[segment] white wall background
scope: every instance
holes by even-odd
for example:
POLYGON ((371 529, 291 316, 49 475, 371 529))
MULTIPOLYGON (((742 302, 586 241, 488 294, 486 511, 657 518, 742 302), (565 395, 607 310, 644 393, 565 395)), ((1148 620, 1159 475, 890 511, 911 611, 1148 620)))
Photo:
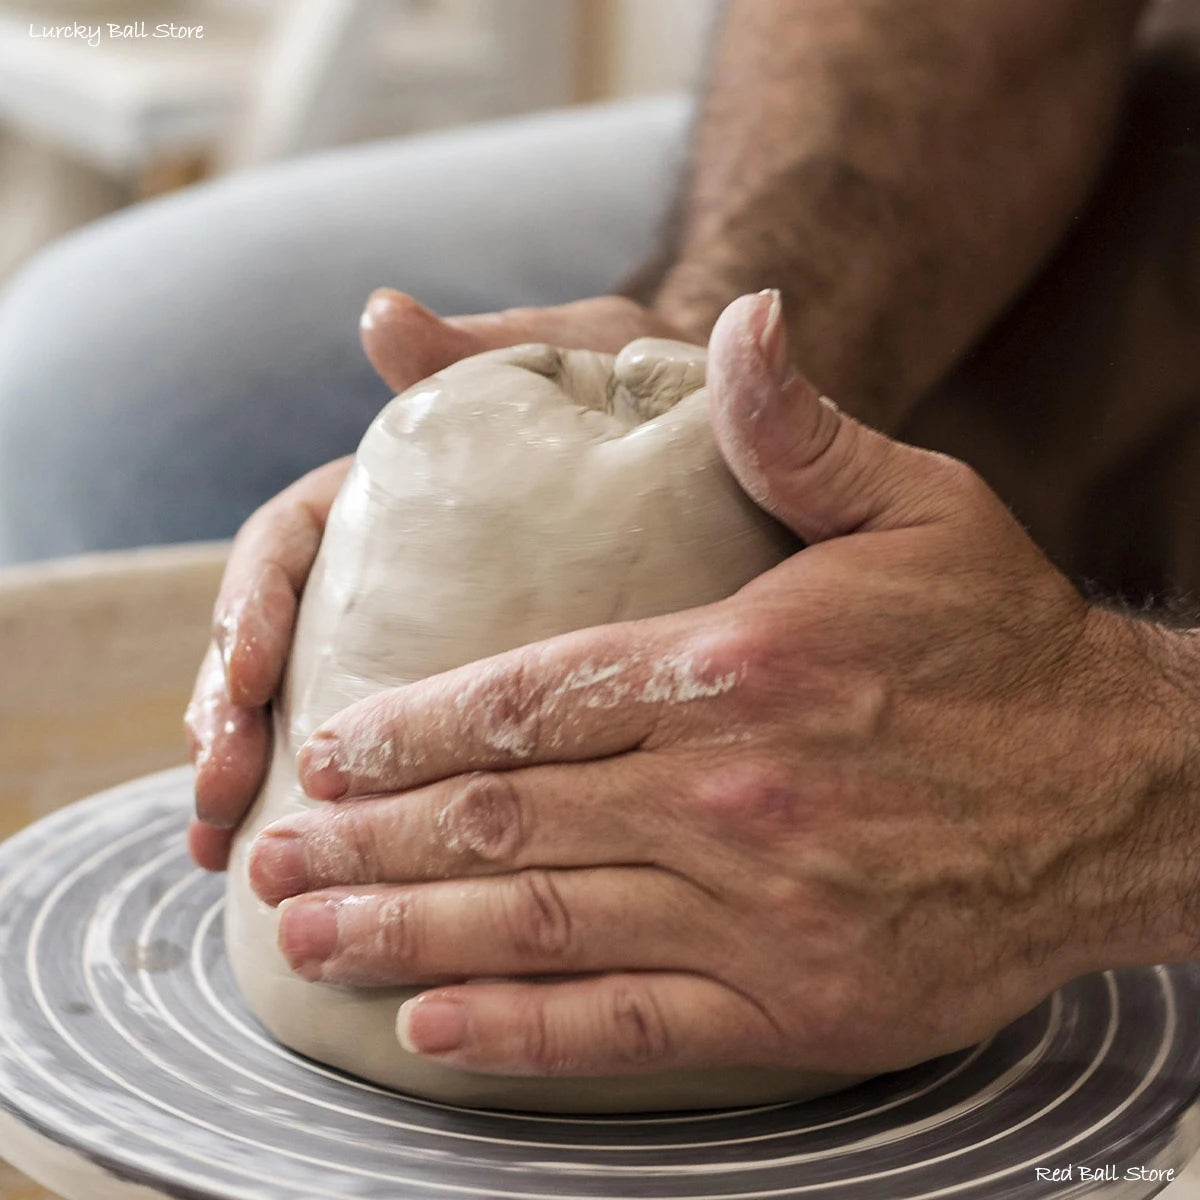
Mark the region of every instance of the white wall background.
POLYGON ((608 44, 596 47, 600 59, 592 79, 596 97, 631 96, 691 87, 696 82, 702 62, 707 33, 716 9, 715 0, 608 0, 607 24, 608 44))

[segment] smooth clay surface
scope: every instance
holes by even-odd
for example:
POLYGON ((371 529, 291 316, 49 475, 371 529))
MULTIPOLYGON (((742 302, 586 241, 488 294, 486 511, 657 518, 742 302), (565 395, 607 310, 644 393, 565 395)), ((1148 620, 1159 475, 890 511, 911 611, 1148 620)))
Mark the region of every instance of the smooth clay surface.
MULTIPOLYGON (((246 870, 249 842, 267 823, 307 805, 294 773, 296 751, 321 722, 359 698, 569 630, 690 608, 726 597, 797 548, 786 533, 745 498, 720 458, 708 421, 702 348, 648 339, 630 343, 617 357, 534 345, 487 353, 458 363, 393 399, 369 429, 334 508, 299 613, 292 658, 275 719, 275 750, 267 781, 237 841, 229 875, 227 941, 234 972, 252 1009, 280 1040, 301 1053, 398 1090, 441 1101, 500 1108, 587 1112, 681 1109, 750 1104, 814 1094, 847 1081, 773 1070, 686 1072, 579 1080, 490 1077, 449 1069, 404 1053, 394 1035, 395 1015, 410 990, 356 990, 303 981, 290 972, 276 946, 276 913, 251 895, 246 870)), ((692 663, 664 663, 664 684, 682 703, 695 694, 692 663)))

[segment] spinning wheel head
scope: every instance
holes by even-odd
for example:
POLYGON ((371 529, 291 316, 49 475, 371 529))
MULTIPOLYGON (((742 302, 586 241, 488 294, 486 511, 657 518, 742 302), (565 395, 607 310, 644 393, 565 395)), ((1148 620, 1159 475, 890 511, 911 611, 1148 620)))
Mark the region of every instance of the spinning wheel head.
POLYGON ((190 771, 178 770, 136 781, 54 815, 0 846, 0 1152, 71 1200, 166 1196, 235 1200, 433 1197, 807 1197, 813 1199, 953 1197, 964 1200, 1085 1195, 1078 1181, 1039 1180, 1036 1171, 1082 1163, 1146 1169, 1146 1180, 1124 1184, 1123 1198, 1155 1194, 1151 1171, 1180 1168, 1196 1147, 1195 1103, 1200 1090, 1200 965, 1112 973, 1077 980, 983 1045, 808 1104, 639 1118, 553 1117, 468 1110, 399 1096, 302 1059, 274 1043, 245 1011, 226 965, 220 922, 222 882, 189 866, 182 837, 190 800, 190 771))

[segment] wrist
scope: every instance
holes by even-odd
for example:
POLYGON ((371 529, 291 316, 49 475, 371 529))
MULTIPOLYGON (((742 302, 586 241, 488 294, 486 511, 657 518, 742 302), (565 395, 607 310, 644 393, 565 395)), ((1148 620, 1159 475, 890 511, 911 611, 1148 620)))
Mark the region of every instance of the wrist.
POLYGON ((1158 626, 1153 628, 1158 642, 1156 660, 1161 671, 1164 769, 1160 777, 1160 789, 1169 820, 1175 821, 1171 861, 1178 867, 1180 902, 1164 931, 1165 937, 1156 961, 1200 961, 1200 628, 1187 629, 1158 626))
POLYGON ((1080 802, 1093 821, 1069 888, 1081 911, 1073 915, 1091 932, 1091 967, 1102 968, 1200 959, 1200 630, 1177 629, 1097 607, 1090 612, 1087 653, 1092 667, 1082 684, 1093 691, 1087 706, 1092 713, 1098 699, 1103 719, 1090 721, 1093 772, 1080 802))

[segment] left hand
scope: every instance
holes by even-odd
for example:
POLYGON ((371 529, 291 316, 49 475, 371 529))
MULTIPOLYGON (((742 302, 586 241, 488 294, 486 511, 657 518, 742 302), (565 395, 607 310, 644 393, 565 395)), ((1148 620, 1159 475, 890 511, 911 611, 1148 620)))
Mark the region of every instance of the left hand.
POLYGON ((314 798, 342 801, 279 821, 259 837, 250 867, 257 893, 282 908, 281 947, 304 977, 355 985, 437 985, 403 1006, 399 1028, 406 1047, 473 1071, 581 1075, 692 1067, 771 1065, 860 1074, 894 1069, 971 1043, 1011 1020, 1067 979, 1097 967, 1152 960, 1170 947, 1150 921, 1132 919, 1140 900, 1166 893, 1152 868, 1155 840, 1171 834, 1148 800, 1162 747, 1140 718, 1159 700, 1135 623, 1087 606, 975 474, 959 462, 893 442, 841 414, 788 368, 778 308, 767 295, 736 300, 713 330, 709 367, 714 424, 728 463, 748 492, 809 545, 726 601, 687 612, 562 636, 359 702, 325 723, 301 753, 301 780, 314 798))

